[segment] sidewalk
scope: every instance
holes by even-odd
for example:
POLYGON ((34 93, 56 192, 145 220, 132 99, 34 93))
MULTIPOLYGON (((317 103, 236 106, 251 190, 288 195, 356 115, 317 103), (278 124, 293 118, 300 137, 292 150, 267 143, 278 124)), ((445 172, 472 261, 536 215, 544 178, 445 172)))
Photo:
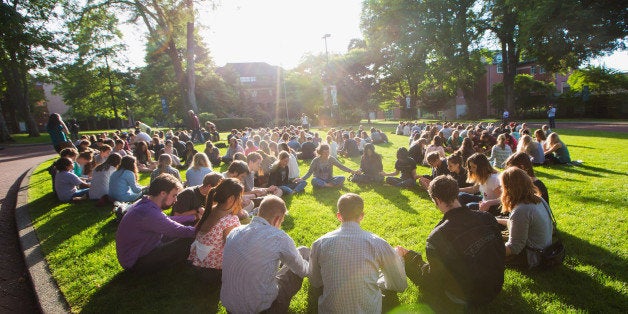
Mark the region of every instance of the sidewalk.
POLYGON ((51 145, 34 145, 32 146, 5 146, 0 152, 0 163, 2 171, 0 178, 0 222, 0 252, 2 252, 2 263, 0 263, 0 313, 39 313, 40 309, 35 297, 32 285, 24 261, 24 257, 19 243, 15 217, 15 209, 18 191, 22 180, 24 176, 30 168, 35 167, 42 162, 56 155, 51 145))

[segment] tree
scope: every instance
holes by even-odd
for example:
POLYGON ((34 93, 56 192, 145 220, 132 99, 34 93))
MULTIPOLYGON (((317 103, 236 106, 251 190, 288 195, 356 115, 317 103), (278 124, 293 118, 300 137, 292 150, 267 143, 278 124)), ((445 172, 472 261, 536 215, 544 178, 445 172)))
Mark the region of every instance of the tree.
MULTIPOLYGON (((535 80, 530 74, 518 74, 515 78, 513 93, 515 101, 517 105, 516 108, 518 114, 522 113, 525 111, 546 106, 552 99, 555 88, 555 84, 537 80, 535 80)), ((493 106, 501 110, 506 108, 504 101, 504 86, 503 82, 498 84, 494 85, 490 97, 493 106)))
POLYGON ((426 30, 424 26, 427 13, 423 2, 380 0, 367 0, 363 5, 361 20, 361 27, 365 37, 367 45, 371 50, 371 56, 375 57, 373 61, 373 70, 380 84, 380 93, 389 93, 381 88, 393 88, 397 98, 404 99, 410 97, 410 108, 406 108, 403 115, 409 119, 415 118, 418 103, 419 85, 424 78, 429 49, 426 30))
MULTIPOLYGON (((24 2, 15 0, 13 1, 0 3, 0 52, 0 70, 7 89, 8 100, 12 109, 18 112, 25 121, 29 136, 36 137, 40 135, 37 125, 31 113, 31 100, 29 92, 30 76, 29 71, 42 67, 53 57, 49 52, 60 47, 60 43, 53 32, 47 30, 47 25, 53 21, 57 3, 53 1, 30 1, 24 2)), ((18 125, 16 120, 13 125, 18 125)))
POLYGON ((526 4, 523 11, 522 18, 525 22, 521 29, 523 36, 526 40, 522 42, 523 46, 530 58, 534 58, 549 71, 562 71, 577 68, 585 61, 612 51, 626 48, 625 41, 628 31, 626 24, 628 17, 628 12, 625 1, 607 0, 536 0, 521 2, 526 4))
POLYGON ((615 91, 628 91, 628 78, 623 74, 614 70, 602 67, 596 67, 590 66, 586 68, 574 71, 570 76, 567 82, 569 85, 571 90, 577 92, 582 92, 586 85, 592 93, 603 94, 609 93, 615 91))

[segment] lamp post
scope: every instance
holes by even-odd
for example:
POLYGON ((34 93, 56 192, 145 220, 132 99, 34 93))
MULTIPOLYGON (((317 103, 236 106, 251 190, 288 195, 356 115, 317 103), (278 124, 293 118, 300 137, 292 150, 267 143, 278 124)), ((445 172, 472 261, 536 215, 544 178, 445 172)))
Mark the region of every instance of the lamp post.
MULTIPOLYGON (((323 34, 325 35, 321 38, 324 40, 325 45, 326 63, 326 67, 325 69, 327 72, 329 63, 329 58, 327 42, 327 38, 331 37, 331 34, 327 33, 328 34, 323 34)), ((333 118, 333 107, 330 100, 329 105, 330 103, 330 118, 333 118)), ((325 95, 325 98, 326 100, 329 95, 325 95)), ((329 92, 326 88, 325 90, 328 92, 329 92)))
POLYGON ((327 64, 329 61, 328 49, 327 42, 327 38, 331 37, 331 34, 327 33, 329 34, 326 34, 321 38, 324 39, 325 44, 325 48, 326 58, 327 64))

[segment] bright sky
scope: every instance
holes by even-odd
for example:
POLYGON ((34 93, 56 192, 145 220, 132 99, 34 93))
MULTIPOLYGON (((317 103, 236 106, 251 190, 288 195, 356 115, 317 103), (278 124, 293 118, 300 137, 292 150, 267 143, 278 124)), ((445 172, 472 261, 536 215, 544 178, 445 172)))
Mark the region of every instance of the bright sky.
MULTIPOLYGON (((316 54, 325 52, 325 41, 321 38, 326 34, 332 34, 327 40, 329 52, 345 53, 349 42, 352 38, 362 38, 359 26, 362 0, 320 0, 316 1, 296 0, 223 0, 219 7, 214 11, 197 7, 200 12, 198 21, 202 28, 200 32, 214 59, 217 66, 222 66, 228 62, 266 62, 272 65, 279 65, 289 69, 295 67, 306 53, 316 54)), ((601 64, 628 73, 628 51, 615 53, 611 56, 592 61, 595 65, 601 64)), ((144 56, 144 39, 131 36, 127 40, 131 53, 128 58, 134 65, 142 65, 144 56)))

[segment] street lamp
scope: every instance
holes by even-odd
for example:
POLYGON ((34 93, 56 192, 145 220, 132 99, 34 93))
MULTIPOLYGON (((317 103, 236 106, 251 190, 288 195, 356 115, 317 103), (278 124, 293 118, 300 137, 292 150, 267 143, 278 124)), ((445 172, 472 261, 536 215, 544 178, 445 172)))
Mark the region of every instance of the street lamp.
MULTIPOLYGON (((327 38, 331 37, 331 34, 327 33, 328 34, 323 34, 325 35, 321 38, 324 40, 325 44, 326 62, 326 66, 325 71, 327 71, 329 66, 329 58, 327 42, 327 38)), ((334 117, 333 116, 333 107, 330 101, 330 118, 334 117)), ((328 95, 325 95, 325 97, 328 97, 328 95)))
POLYGON ((329 34, 326 34, 321 38, 324 39, 325 45, 325 50, 327 63, 329 62, 328 49, 327 42, 327 38, 331 37, 331 34, 327 33, 329 34))

